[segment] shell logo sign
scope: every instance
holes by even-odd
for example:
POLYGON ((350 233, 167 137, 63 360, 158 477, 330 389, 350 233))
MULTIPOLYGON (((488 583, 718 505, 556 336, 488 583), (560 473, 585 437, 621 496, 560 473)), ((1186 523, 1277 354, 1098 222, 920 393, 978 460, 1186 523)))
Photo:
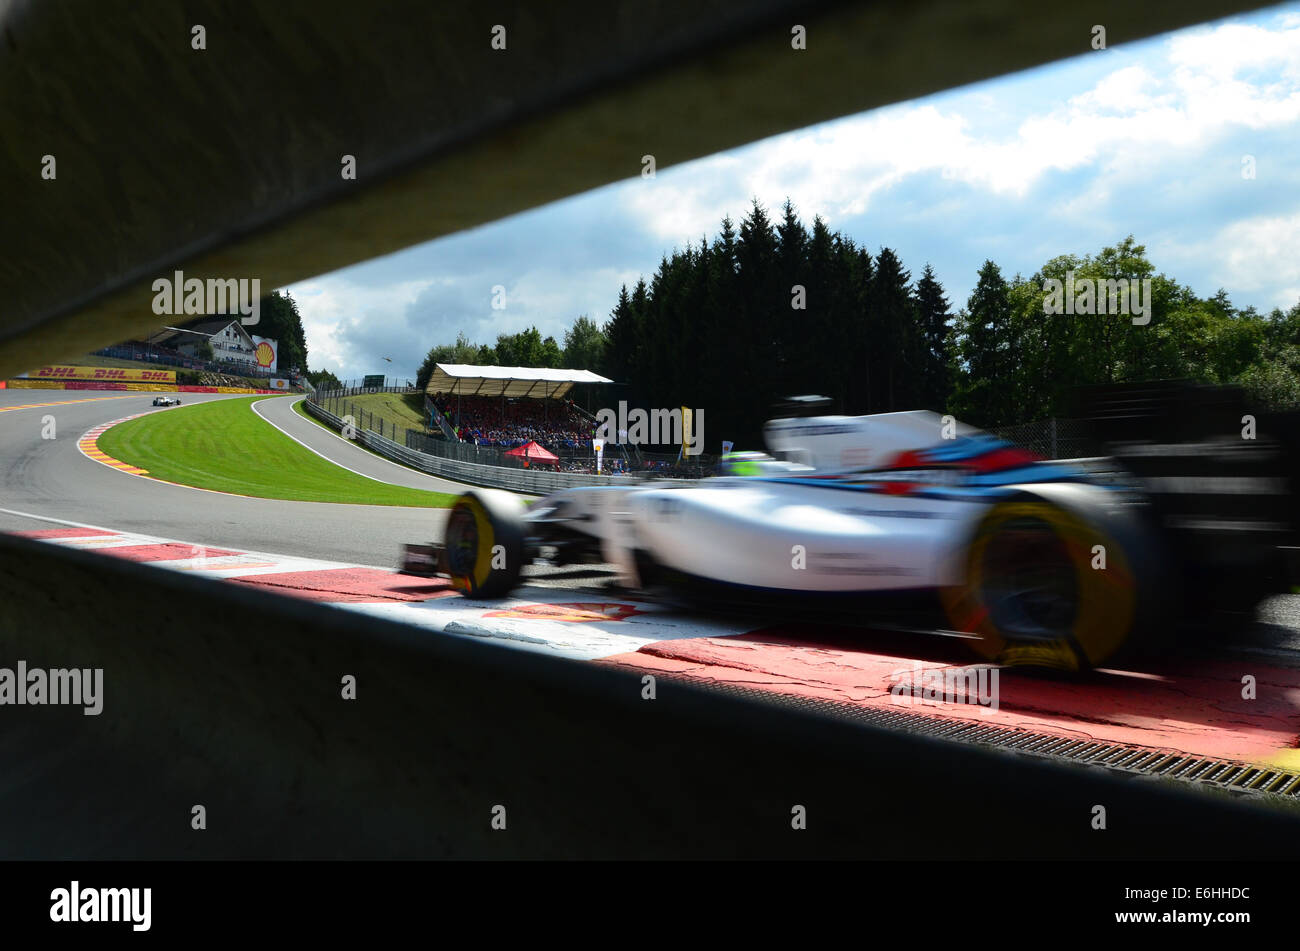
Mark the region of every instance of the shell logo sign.
POLYGON ((254 355, 257 365, 264 369, 277 370, 277 340, 256 336, 252 336, 251 339, 255 346, 254 355))

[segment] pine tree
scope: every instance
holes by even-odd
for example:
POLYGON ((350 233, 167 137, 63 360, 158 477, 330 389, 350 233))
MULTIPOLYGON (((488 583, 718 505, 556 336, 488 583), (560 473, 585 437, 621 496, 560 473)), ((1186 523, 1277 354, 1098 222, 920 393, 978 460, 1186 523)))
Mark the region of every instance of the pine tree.
POLYGON ((772 375, 779 362, 776 356, 778 327, 791 318, 789 287, 781 289, 777 255, 777 237, 768 215, 756 198, 740 226, 736 249, 738 269, 738 319, 733 354, 736 380, 745 382, 734 391, 739 399, 736 417, 728 421, 744 441, 758 443, 761 439, 761 422, 766 416, 775 397, 772 375))
POLYGON ((277 340, 277 368, 284 373, 295 368, 306 373, 308 366, 308 357, 305 333, 296 302, 287 291, 277 290, 262 298, 259 304, 259 322, 248 328, 250 334, 277 340))
POLYGON ((876 257, 875 270, 869 289, 869 311, 871 315, 872 351, 874 390, 872 396, 873 412, 916 408, 913 402, 919 398, 921 365, 921 336, 918 329, 909 286, 910 276, 893 250, 884 247, 876 257))
POLYGON ((915 310, 923 348, 922 356, 924 361, 921 371, 920 406, 940 412, 946 405, 950 392, 948 346, 951 316, 949 303, 931 265, 927 262, 915 291, 915 310))
POLYGON ((980 269, 977 284, 957 320, 955 357, 959 379, 955 400, 958 415, 966 421, 979 426, 994 426, 1011 422, 1008 402, 1003 395, 1003 377, 1006 373, 1005 358, 1008 350, 1007 327, 1010 308, 1008 285, 994 261, 986 260, 980 269))

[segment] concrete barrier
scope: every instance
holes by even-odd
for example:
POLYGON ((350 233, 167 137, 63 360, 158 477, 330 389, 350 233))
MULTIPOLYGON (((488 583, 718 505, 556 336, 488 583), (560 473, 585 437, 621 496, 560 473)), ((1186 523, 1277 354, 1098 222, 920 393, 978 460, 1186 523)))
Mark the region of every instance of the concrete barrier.
POLYGON ((1293 854, 1300 842, 1298 816, 1150 782, 1141 782, 759 704, 661 680, 653 700, 635 675, 427 631, 163 569, 0 534, 0 667, 103 668, 102 714, 86 717, 79 707, 0 705, 0 858, 298 858, 857 857, 1259 857, 1293 854), (1107 808, 1107 831, 1092 829, 1096 804, 1107 808), (356 699, 342 699, 342 681, 355 676, 356 699), (196 805, 205 809, 206 829, 192 828, 196 805), (806 810, 806 829, 793 827, 798 806, 806 810))
MULTIPOLYGON (((559 473, 533 469, 517 469, 448 459, 417 451, 371 431, 357 428, 356 441, 387 458, 431 474, 474 485, 531 494, 544 495, 563 488, 602 485, 628 485, 637 480, 628 476, 603 476, 575 473, 559 473)), ((343 430, 342 419, 313 401, 304 401, 304 407, 308 413, 336 430, 343 430)))

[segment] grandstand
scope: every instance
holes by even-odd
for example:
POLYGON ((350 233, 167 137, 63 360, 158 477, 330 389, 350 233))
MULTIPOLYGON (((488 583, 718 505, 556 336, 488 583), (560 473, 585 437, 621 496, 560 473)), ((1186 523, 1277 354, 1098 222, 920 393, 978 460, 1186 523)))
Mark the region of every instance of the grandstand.
POLYGON ((458 400, 436 395, 431 402, 446 420, 457 440, 483 446, 498 446, 512 448, 534 440, 551 451, 563 449, 590 449, 595 422, 585 417, 567 400, 537 400, 522 398, 463 397, 458 400))
POLYGON ((442 433, 459 442, 510 449, 534 441, 554 453, 570 455, 576 451, 590 452, 596 421, 567 397, 573 386, 579 383, 610 384, 611 380, 586 370, 436 364, 426 389, 435 418, 431 421, 442 433))
POLYGON ((409 386, 343 387, 314 392, 308 400, 338 417, 352 416, 360 428, 392 440, 410 450, 443 459, 509 468, 542 467, 565 473, 594 473, 696 478, 715 473, 718 459, 702 454, 684 458, 674 453, 650 453, 633 444, 606 443, 599 461, 592 442, 600 422, 569 397, 574 384, 609 384, 613 382, 590 371, 508 367, 438 364, 423 391, 424 426, 414 430, 403 420, 384 415, 371 400, 380 392, 419 393, 409 386), (533 456, 510 451, 535 441, 556 458, 540 462, 533 456))

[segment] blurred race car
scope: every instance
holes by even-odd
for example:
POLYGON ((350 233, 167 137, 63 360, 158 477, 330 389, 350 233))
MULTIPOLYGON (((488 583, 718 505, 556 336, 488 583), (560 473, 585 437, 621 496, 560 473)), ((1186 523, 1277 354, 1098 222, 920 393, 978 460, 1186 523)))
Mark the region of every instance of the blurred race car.
POLYGON ((152 406, 167 406, 180 405, 181 402, 179 398, 168 396, 157 396, 152 402, 152 406))
POLYGON ((1294 419, 1244 414, 1236 392, 1174 384, 1093 391, 1088 412, 1097 441, 1111 448, 1108 456, 1050 462, 981 431, 928 411, 772 419, 764 431, 771 454, 744 453, 730 460, 735 473, 694 481, 663 481, 563 489, 526 507, 509 493, 476 489, 461 496, 450 511, 442 544, 407 546, 406 571, 445 575, 468 597, 493 600, 510 594, 527 562, 613 564, 626 588, 745 609, 776 603, 804 611, 828 609, 860 620, 892 611, 934 609, 940 626, 963 634, 983 657, 1001 663, 1076 669, 1096 665, 1124 651, 1163 649, 1181 622, 1220 610, 1250 611, 1261 597, 1286 589, 1292 576, 1288 556, 1296 542, 1294 419))

